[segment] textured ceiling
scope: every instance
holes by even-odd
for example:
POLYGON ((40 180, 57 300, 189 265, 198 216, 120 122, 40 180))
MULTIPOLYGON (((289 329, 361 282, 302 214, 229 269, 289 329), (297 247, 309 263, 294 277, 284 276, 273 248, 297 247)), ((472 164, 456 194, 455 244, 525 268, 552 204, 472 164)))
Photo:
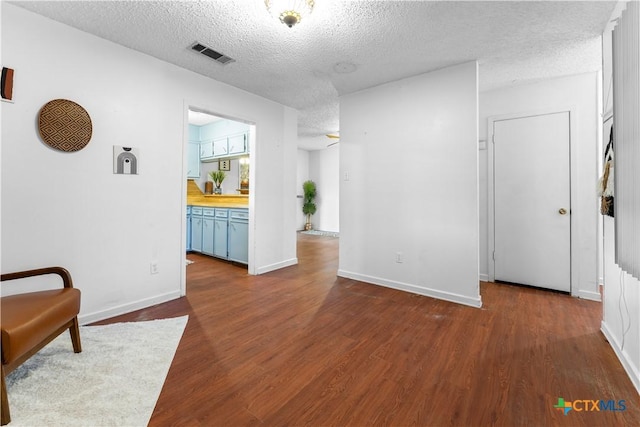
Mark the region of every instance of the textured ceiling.
POLYGON ((338 96, 388 82, 472 60, 478 60, 480 65, 480 87, 482 91, 552 77, 599 70, 601 66, 599 38, 616 2, 498 1, 351 1, 317 0, 313 14, 291 29, 269 17, 262 0, 219 0, 215 1, 87 1, 11 2, 24 8, 136 50, 300 110, 299 131, 301 148, 321 148, 334 141, 320 136, 338 131, 338 96), (237 60, 224 66, 192 51, 190 47, 195 40, 237 60), (353 64, 356 71, 344 73, 353 64))

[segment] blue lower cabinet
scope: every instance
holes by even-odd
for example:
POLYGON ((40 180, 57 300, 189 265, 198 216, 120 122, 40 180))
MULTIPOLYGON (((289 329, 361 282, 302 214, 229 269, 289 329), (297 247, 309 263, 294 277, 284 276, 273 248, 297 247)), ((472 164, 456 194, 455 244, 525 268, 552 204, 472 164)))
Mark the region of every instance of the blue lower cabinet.
POLYGON ((191 251, 202 252, 202 235, 203 225, 202 208, 196 207, 192 207, 191 220, 191 251))
POLYGON ((202 242, 202 253, 209 255, 214 255, 213 247, 214 249, 214 218, 204 217, 203 219, 202 242))
POLYGON ((248 209, 211 208, 195 206, 187 206, 187 250, 198 252, 228 260, 248 264, 248 209))
POLYGON ((228 242, 228 256, 229 260, 246 264, 248 264, 248 210, 244 209, 229 210, 228 242))
POLYGON ((214 255, 213 245, 214 247, 214 225, 215 209, 211 208, 202 208, 203 214, 202 244, 202 253, 209 255, 214 255))
POLYGON ((190 251, 192 250, 191 245, 191 206, 187 206, 186 215, 186 251, 190 251))
POLYGON ((228 258, 228 209, 220 209, 216 208, 214 244, 214 256, 226 259, 228 258))

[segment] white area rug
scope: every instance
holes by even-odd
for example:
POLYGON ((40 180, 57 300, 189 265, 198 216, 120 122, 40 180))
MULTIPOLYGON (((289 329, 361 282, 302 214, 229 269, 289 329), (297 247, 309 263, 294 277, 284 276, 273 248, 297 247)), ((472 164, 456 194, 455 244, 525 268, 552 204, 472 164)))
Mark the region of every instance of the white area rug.
POLYGON ((80 333, 83 352, 74 354, 69 333, 64 333, 8 376, 7 380, 8 394, 12 420, 8 427, 30 426, 146 426, 150 419, 178 345, 188 320, 188 315, 177 318, 97 326, 80 327, 80 333))

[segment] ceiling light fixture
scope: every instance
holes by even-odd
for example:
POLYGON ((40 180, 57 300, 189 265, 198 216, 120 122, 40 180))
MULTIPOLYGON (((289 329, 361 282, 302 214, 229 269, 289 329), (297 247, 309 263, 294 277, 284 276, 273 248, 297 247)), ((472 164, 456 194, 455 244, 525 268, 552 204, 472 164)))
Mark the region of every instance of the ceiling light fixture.
POLYGON ((315 4, 315 0, 265 0, 265 5, 270 14, 275 18, 279 19, 284 24, 291 28, 312 12, 315 4))

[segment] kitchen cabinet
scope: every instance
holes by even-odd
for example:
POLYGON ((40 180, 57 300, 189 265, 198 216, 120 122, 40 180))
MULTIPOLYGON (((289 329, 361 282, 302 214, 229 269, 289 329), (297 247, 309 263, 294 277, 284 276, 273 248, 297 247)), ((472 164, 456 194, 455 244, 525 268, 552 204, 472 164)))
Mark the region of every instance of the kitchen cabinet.
POLYGON ((212 158, 214 153, 213 148, 213 141, 210 141, 206 142, 201 142, 200 145, 200 160, 203 160, 208 158, 212 158))
POLYGON ((231 136, 228 137, 228 151, 229 155, 239 155, 244 154, 248 152, 248 136, 247 132, 243 132, 243 133, 231 136))
POLYGON ((214 218, 203 217, 202 224, 202 253, 209 255, 213 255, 214 229, 214 218))
POLYGON ((233 261, 248 264, 248 209, 230 209, 229 212, 228 239, 228 251, 229 253, 228 258, 233 261))
POLYGON ((192 251, 202 252, 202 237, 203 223, 202 208, 200 207, 193 206, 191 212, 191 247, 192 251))
POLYGON ((187 206, 186 213, 186 251, 191 251, 191 206, 187 206))
POLYGON ((228 138, 224 137, 225 138, 221 138, 213 140, 213 156, 216 157, 224 157, 228 155, 228 138))
POLYGON ((215 209, 211 208, 202 208, 203 213, 202 228, 202 253, 209 255, 214 255, 214 225, 215 209))
POLYGON ((225 137, 212 140, 213 141, 204 142, 200 144, 200 160, 204 161, 226 157, 228 157, 228 138, 225 137))
POLYGON ((195 142, 188 142, 187 161, 187 179, 200 178, 200 144, 195 142))
POLYGON ((213 255, 222 258, 227 259, 228 255, 228 209, 222 209, 216 208, 215 213, 215 225, 214 244, 213 255))
POLYGON ((187 249, 227 260, 248 264, 248 209, 242 208, 229 209, 194 206, 187 206, 187 213, 187 249))
POLYGON ((201 142, 200 147, 200 161, 210 161, 222 158, 237 157, 249 153, 249 144, 248 131, 214 139, 209 141, 201 142))

